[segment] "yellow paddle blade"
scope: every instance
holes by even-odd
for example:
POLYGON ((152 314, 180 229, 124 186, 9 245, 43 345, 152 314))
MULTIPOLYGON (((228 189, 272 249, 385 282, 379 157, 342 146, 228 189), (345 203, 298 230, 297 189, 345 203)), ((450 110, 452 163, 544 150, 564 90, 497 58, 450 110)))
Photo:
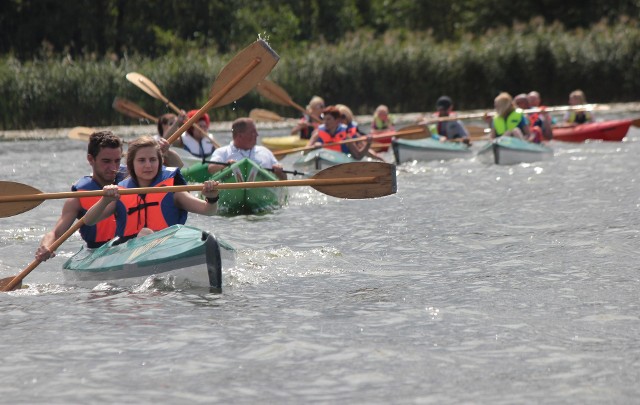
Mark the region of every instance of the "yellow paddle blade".
POLYGON ((153 82, 143 75, 136 72, 131 72, 126 74, 126 79, 145 92, 151 96, 164 102, 168 101, 167 100, 156 85, 153 82))
MULTIPOLYGON (((27 201, 5 202, 0 202, 0 217, 10 217, 30 210, 36 207, 42 203, 42 200, 38 201, 27 201)), ((7 196, 31 194, 41 194, 41 191, 33 187, 19 183, 7 181, 3 181, 0 190, 0 196, 7 196)))
POLYGON ((97 131, 93 128, 87 127, 78 126, 80 127, 75 127, 70 130, 68 136, 68 138, 88 142, 91 135, 92 134, 97 131))

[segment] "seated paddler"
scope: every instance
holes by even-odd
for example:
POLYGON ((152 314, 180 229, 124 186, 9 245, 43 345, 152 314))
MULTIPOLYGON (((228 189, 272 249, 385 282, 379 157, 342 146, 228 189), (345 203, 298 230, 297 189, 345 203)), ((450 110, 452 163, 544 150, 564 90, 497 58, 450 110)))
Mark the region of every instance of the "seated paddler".
POLYGON ((85 222, 90 225, 95 223, 106 217, 115 214, 116 220, 116 235, 123 241, 164 229, 175 224, 185 224, 189 212, 210 216, 217 213, 218 192, 216 188, 219 183, 215 181, 205 181, 201 192, 205 200, 200 199, 186 191, 158 193, 120 195, 119 190, 127 188, 175 186, 187 184, 178 168, 163 167, 162 153, 158 144, 152 137, 144 136, 132 141, 129 145, 127 155, 127 166, 130 175, 116 186, 110 185, 104 187, 105 195, 85 214, 85 222))

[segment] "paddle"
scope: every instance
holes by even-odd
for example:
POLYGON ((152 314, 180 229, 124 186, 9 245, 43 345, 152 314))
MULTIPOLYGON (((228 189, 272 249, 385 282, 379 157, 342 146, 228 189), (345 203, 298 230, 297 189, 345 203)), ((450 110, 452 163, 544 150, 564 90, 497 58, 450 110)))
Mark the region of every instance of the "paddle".
MULTIPOLYGON (((387 163, 371 162, 354 162, 334 166, 321 171, 309 179, 295 180, 283 180, 219 184, 216 188, 220 190, 281 187, 310 186, 325 194, 336 197, 350 199, 359 199, 380 197, 396 193, 395 166, 387 163)), ((0 217, 8 217, 28 211, 40 205, 44 200, 104 196, 104 190, 68 192, 46 193, 27 185, 15 182, 0 181, 0 217)), ((123 189, 119 191, 120 195, 159 193, 202 190, 203 184, 160 187, 150 187, 123 189)))
MULTIPOLYGON (((14 277, 5 278, 0 281, 0 291, 10 291, 20 287, 23 279, 43 261, 36 259, 27 266, 27 267, 14 277)), ((53 251, 57 250, 59 246, 63 243, 84 224, 84 218, 81 218, 63 234, 49 246, 48 250, 53 251)))
MULTIPOLYGON (((211 164, 213 164, 225 166, 230 166, 233 164, 231 163, 220 162, 204 160, 203 159, 202 163, 211 164)), ((288 174, 305 176, 308 174, 301 172, 296 171, 298 170, 289 171, 291 170, 282 170, 283 173, 287 173, 288 174)), ((265 170, 272 171, 270 172, 275 172, 275 170, 271 168, 262 168, 265 170)))
POLYGON ((249 116, 251 118, 255 121, 260 121, 277 122, 288 121, 286 120, 298 121, 295 119, 287 119, 280 116, 274 112, 263 109, 255 108, 250 111, 249 116))
POLYGON ((222 70, 216 79, 211 89, 207 103, 193 116, 188 120, 167 140, 172 143, 185 131, 195 123, 211 108, 226 105, 243 96, 260 82, 273 68, 280 58, 264 40, 257 40, 234 57, 222 70))
MULTIPOLYGON (((176 114, 180 114, 181 110, 164 96, 156 85, 149 79, 143 75, 136 72, 131 72, 126 75, 126 79, 151 96, 162 101, 172 109, 176 114)), ((209 135, 207 131, 197 125, 193 127, 203 135, 209 137, 209 135)), ((220 145, 211 136, 210 138, 212 143, 216 148, 220 148, 220 145)))
MULTIPOLYGON (((265 79, 261 82, 260 82, 256 88, 257 92, 261 95, 277 104, 294 107, 295 108, 304 114, 308 113, 305 108, 294 102, 287 92, 281 87, 275 83, 265 79)), ((318 122, 323 122, 319 117, 312 115, 311 118, 318 122)))
MULTIPOLYGON (((430 136, 430 134, 424 125, 412 125, 407 127, 403 128, 396 132, 376 134, 371 137, 373 140, 394 137, 405 137, 408 139, 421 139, 430 136)), ((321 146, 316 146, 316 145, 300 147, 277 151, 273 151, 274 156, 279 156, 291 153, 316 149, 323 147, 339 145, 362 141, 367 139, 366 135, 361 137, 347 139, 342 141, 326 143, 321 146)))
POLYGON ((96 130, 92 128, 79 126, 80 127, 75 127, 70 130, 68 134, 68 138, 75 140, 79 140, 88 142, 90 137, 96 130))
POLYGON ((116 110, 125 115, 135 119, 146 119, 155 123, 158 123, 158 118, 148 113, 138 105, 126 99, 116 97, 113 102, 112 107, 116 110))

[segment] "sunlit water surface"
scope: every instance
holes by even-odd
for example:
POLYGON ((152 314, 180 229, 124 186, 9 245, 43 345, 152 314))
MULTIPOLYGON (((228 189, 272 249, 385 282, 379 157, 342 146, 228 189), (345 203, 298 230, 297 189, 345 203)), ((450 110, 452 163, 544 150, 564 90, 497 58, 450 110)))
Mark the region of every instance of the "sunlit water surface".
MULTIPOLYGON (((408 164, 398 167, 398 194, 374 200, 338 200, 308 188, 290 189, 289 205, 269 215, 230 218, 189 216, 189 224, 215 233, 239 249, 236 268, 225 269, 223 294, 144 285, 129 289, 82 289, 62 283, 60 264, 82 246, 76 235, 63 245, 56 258, 41 265, 26 278, 29 288, 0 296, 2 402, 109 403, 193 402, 246 403, 573 403, 637 403, 640 374, 639 228, 640 131, 632 129, 624 143, 552 144, 556 155, 552 161, 508 167, 483 165, 475 160, 408 164)), ((28 184, 46 192, 66 191, 73 180, 88 172, 84 143, 71 140, 3 143, 0 152, 0 179, 28 184)), ((52 199, 25 214, 3 219, 0 229, 0 278, 15 275, 30 262, 42 234, 53 226, 63 203, 52 199)))

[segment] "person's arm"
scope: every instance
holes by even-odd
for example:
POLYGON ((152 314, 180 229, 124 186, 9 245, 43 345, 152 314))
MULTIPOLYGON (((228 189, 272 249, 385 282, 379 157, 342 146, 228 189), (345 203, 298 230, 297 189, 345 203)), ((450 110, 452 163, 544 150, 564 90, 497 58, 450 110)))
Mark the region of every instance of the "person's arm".
POLYGON ((171 144, 168 143, 166 139, 162 138, 158 138, 157 141, 159 143, 161 152, 163 156, 163 162, 165 166, 182 168, 185 165, 181 158, 176 151, 170 148, 171 144))
POLYGON ((353 158, 357 160, 360 160, 367 155, 367 151, 368 151, 371 145, 372 141, 372 136, 368 135, 365 143, 357 142, 352 142, 346 144, 353 158))
MULTIPOLYGON (((187 120, 186 112, 183 110, 181 110, 177 118, 172 126, 167 129, 163 135, 163 139, 169 139, 187 120)), ((180 137, 178 137, 173 144, 174 146, 178 147, 182 147, 183 145, 180 137)))
POLYGON ((307 143, 306 145, 307 147, 312 146, 321 147, 322 145, 322 143, 318 141, 319 135, 318 137, 318 132, 316 129, 307 143))
MULTIPOLYGON (((210 157, 210 161, 225 163, 229 163, 231 164, 236 161, 226 159, 228 155, 226 152, 227 147, 222 147, 221 149, 216 149, 210 157)), ((208 164, 208 171, 210 174, 214 174, 226 168, 226 165, 216 164, 208 164)))
POLYGON ((116 201, 120 198, 118 186, 114 185, 108 185, 102 188, 105 193, 101 199, 88 210, 84 217, 85 223, 88 225, 94 225, 98 222, 114 214, 116 205, 116 201))
POLYGON ((76 219, 81 209, 80 200, 75 198, 70 198, 65 201, 63 206, 61 215, 56 224, 52 230, 44 234, 40 242, 40 245, 35 253, 35 258, 41 261, 45 261, 55 256, 55 252, 50 251, 49 248, 60 236, 70 228, 76 219))
POLYGON ((203 183, 203 188, 201 193, 207 200, 202 200, 185 191, 183 192, 178 192, 174 193, 174 201, 177 207, 192 213, 211 216, 217 213, 217 203, 219 196, 218 191, 215 187, 219 185, 219 182, 210 180, 203 183))

